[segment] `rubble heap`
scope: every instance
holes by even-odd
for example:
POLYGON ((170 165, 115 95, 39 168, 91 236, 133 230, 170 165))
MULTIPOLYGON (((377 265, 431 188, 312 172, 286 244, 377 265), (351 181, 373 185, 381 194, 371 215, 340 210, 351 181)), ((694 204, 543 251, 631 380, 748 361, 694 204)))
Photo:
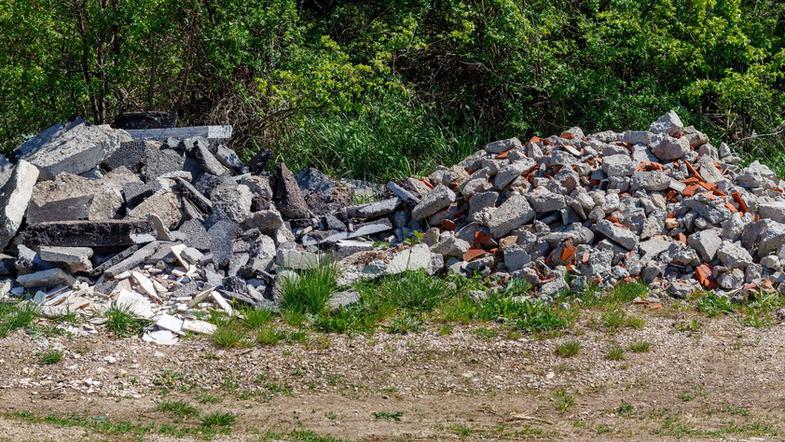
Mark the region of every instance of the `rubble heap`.
POLYGON ((281 280, 330 258, 340 269, 339 284, 348 290, 334 295, 331 304, 337 307, 358 299, 348 288, 355 282, 412 270, 497 275, 497 282, 523 278, 537 288, 536 296, 548 300, 563 290, 579 290, 590 284, 608 286, 634 277, 681 298, 702 287, 736 297, 748 290, 785 290, 785 205, 784 184, 769 168, 756 162, 744 167, 725 143, 715 148, 706 136, 669 111, 643 131, 584 133, 578 127, 548 138, 535 137, 524 143, 515 138, 493 142, 452 167, 440 167, 428 176, 379 185, 330 178, 311 168, 294 175, 283 163, 268 169, 269 152, 261 152, 246 166, 226 144, 231 136, 230 126, 123 130, 76 121, 52 127, 18 147, 10 161, 0 160, 0 245, 10 254, 0 256, 0 273, 13 277, 0 283, 0 296, 31 297, 52 317, 72 310, 92 314, 118 304, 157 325, 144 338, 170 344, 184 331, 211 333, 213 326, 196 318, 199 309, 220 308, 231 314, 233 302, 276 310, 281 280))

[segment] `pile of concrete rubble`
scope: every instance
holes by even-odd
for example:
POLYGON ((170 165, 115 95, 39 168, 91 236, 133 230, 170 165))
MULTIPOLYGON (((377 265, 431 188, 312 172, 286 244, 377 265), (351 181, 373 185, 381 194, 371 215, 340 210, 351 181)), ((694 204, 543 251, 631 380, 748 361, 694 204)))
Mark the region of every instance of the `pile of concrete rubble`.
POLYGON ((755 162, 744 168, 726 144, 712 145, 707 137, 669 111, 646 130, 584 134, 578 127, 548 138, 535 137, 524 143, 515 138, 493 142, 453 167, 441 167, 428 176, 379 185, 351 180, 334 180, 312 168, 295 175, 284 164, 269 165, 271 154, 264 150, 245 165, 229 147, 231 126, 123 130, 76 121, 54 126, 24 143, 0 164, 0 244, 7 254, 0 256, 0 296, 32 299, 48 317, 75 311, 96 318, 111 305, 120 305, 155 324, 144 338, 158 343, 173 343, 184 332, 211 333, 215 327, 199 319, 206 309, 219 308, 231 314, 237 304, 277 309, 282 281, 329 258, 338 264, 342 289, 329 303, 336 308, 358 300, 350 285, 357 281, 421 269, 430 273, 495 274, 499 283, 522 278, 537 288, 536 296, 548 300, 563 290, 579 290, 589 284, 607 286, 636 277, 679 298, 702 288, 741 297, 749 290, 785 291, 785 184, 768 167, 755 162))

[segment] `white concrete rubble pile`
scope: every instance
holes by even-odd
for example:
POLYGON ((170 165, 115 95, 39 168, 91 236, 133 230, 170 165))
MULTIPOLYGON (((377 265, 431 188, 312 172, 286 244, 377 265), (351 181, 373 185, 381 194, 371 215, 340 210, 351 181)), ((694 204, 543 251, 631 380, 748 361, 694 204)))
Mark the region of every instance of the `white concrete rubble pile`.
POLYGON ((23 144, 7 161, 2 157, 4 186, 0 194, 0 238, 6 254, 0 255, 0 295, 39 303, 45 315, 55 317, 76 311, 100 323, 102 311, 118 305, 151 324, 142 338, 160 344, 174 344, 184 333, 212 333, 215 327, 203 320, 209 310, 218 309, 230 315, 241 314, 240 305, 276 310, 279 304, 281 280, 331 259, 338 265, 340 290, 328 304, 335 309, 358 301, 351 284, 415 269, 434 274, 493 275, 499 285, 521 278, 537 289, 533 295, 548 301, 561 291, 577 291, 591 284, 606 288, 624 280, 641 279, 658 293, 682 298, 701 288, 738 299, 759 290, 785 292, 785 183, 758 161, 745 166, 725 143, 715 147, 707 137, 669 111, 645 130, 585 134, 577 127, 547 138, 533 137, 525 143, 516 138, 493 142, 452 167, 440 167, 426 177, 414 177, 382 186, 358 181, 334 180, 311 168, 295 175, 281 164, 268 173, 269 152, 260 152, 246 166, 228 146, 231 126, 126 131, 77 121, 55 126, 23 144), (207 135, 177 139, 178 135, 207 135))

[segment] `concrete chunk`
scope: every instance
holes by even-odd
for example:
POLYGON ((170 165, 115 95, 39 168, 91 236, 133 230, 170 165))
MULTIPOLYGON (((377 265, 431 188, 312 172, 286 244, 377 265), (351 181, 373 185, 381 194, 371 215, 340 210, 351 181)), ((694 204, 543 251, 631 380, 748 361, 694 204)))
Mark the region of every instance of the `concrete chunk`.
POLYGON ((39 245, 62 246, 66 247, 115 248, 154 241, 156 233, 153 224, 147 220, 110 220, 106 221, 69 221, 42 223, 26 227, 14 242, 32 246, 39 245))
POLYGON ((651 149, 653 154, 660 160, 670 161, 679 159, 685 156, 690 150, 689 141, 685 138, 675 138, 668 136, 663 139, 651 149))
POLYGON ((224 125, 226 126, 198 126, 170 128, 146 129, 129 129, 125 131, 134 139, 142 139, 165 140, 169 138, 183 139, 197 137, 202 137, 208 140, 214 140, 221 141, 231 139, 233 131, 232 126, 224 125))
POLYGON ((604 157, 602 167, 603 172, 607 175, 612 177, 619 176, 631 176, 635 171, 635 165, 629 155, 623 154, 617 154, 604 157))
POLYGON ((752 257, 748 251, 737 242, 724 241, 716 253, 720 261, 725 267, 732 268, 737 268, 744 269, 753 262, 752 257))
POLYGON ((79 124, 67 130, 59 132, 52 139, 41 139, 39 143, 23 146, 24 150, 18 157, 27 161, 39 168, 40 172, 40 178, 44 180, 52 179, 59 174, 65 172, 80 174, 87 172, 94 168, 112 153, 119 148, 121 143, 132 140, 129 134, 122 130, 112 129, 109 125, 88 126, 84 124, 79 124))
POLYGON ((73 277, 62 270, 62 269, 56 268, 45 270, 18 276, 16 282, 23 287, 28 288, 46 287, 67 286, 71 286, 75 281, 73 277))
POLYGON ((497 154, 504 152, 514 148, 518 149, 522 149, 523 145, 519 139, 514 137, 509 139, 495 141, 487 144, 485 147, 485 152, 497 154))
POLYGON ((545 213, 560 210, 566 207, 566 204, 564 196, 553 192, 543 187, 539 187, 533 191, 526 194, 526 198, 531 205, 532 208, 538 213, 545 213))
POLYGON ((377 218, 391 214, 396 210, 400 202, 400 200, 396 197, 361 205, 351 206, 347 208, 347 216, 351 218, 377 218))
POLYGON ((505 236, 511 231, 523 225, 532 221, 535 217, 535 212, 529 204, 525 196, 516 194, 511 196, 500 207, 485 209, 483 216, 485 225, 489 228, 490 232, 493 237, 498 238, 505 236))
POLYGON ((90 260, 93 254, 93 250, 86 247, 63 247, 43 246, 39 248, 38 253, 41 259, 45 261, 64 265, 72 272, 88 272, 92 270, 92 264, 90 260))
POLYGON ((636 234, 629 229, 616 225, 608 220, 602 219, 595 226, 595 231, 599 233, 628 250, 634 250, 638 245, 639 240, 636 234))
POLYGON ((708 262, 712 261, 723 242, 720 233, 720 229, 711 229, 694 233, 688 237, 688 245, 697 251, 703 261, 708 262))
POLYGON ((758 212, 761 218, 767 219, 771 219, 779 223, 785 223, 785 201, 774 201, 776 202, 761 203, 758 207, 758 212))
POLYGON ((38 169, 30 163, 24 160, 20 160, 13 172, 12 176, 0 192, 0 208, 2 208, 0 214, 0 250, 4 249, 14 236, 22 223, 24 216, 32 195, 33 187, 39 175, 38 169))
POLYGON ((456 194, 450 189, 444 185, 440 184, 426 194, 420 202, 415 207, 412 211, 412 217, 416 220, 421 220, 437 213, 448 206, 456 200, 456 194))
POLYGON ((669 135, 676 135, 684 129, 684 125, 678 115, 672 110, 661 116, 654 122, 650 126, 649 131, 653 133, 665 133, 669 135))

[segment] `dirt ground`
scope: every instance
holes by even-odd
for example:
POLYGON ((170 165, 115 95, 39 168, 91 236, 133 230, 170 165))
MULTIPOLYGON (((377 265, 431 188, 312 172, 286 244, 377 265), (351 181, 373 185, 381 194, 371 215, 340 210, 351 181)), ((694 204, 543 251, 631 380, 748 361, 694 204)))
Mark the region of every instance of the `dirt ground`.
POLYGON ((301 343, 218 351, 207 339, 189 339, 174 347, 158 347, 133 338, 116 339, 104 333, 51 336, 18 331, 0 341, 0 440, 170 440, 211 438, 215 440, 502 440, 785 440, 785 377, 785 326, 779 324, 764 328, 743 327, 734 317, 708 318, 668 308, 654 312, 640 306, 628 306, 628 313, 645 319, 643 328, 623 328, 615 333, 596 324, 599 311, 582 316, 578 324, 559 336, 508 335, 501 327, 478 325, 456 327, 448 334, 436 324, 424 332, 410 335, 310 336, 301 343), (212 413, 232 413, 234 423, 210 427, 203 418, 212 413), (556 346, 571 341, 579 341, 581 348, 572 358, 556 355, 556 346), (40 362, 43 351, 62 348, 63 360, 48 366, 40 362), (192 406, 180 414, 162 409, 171 402, 192 406))

